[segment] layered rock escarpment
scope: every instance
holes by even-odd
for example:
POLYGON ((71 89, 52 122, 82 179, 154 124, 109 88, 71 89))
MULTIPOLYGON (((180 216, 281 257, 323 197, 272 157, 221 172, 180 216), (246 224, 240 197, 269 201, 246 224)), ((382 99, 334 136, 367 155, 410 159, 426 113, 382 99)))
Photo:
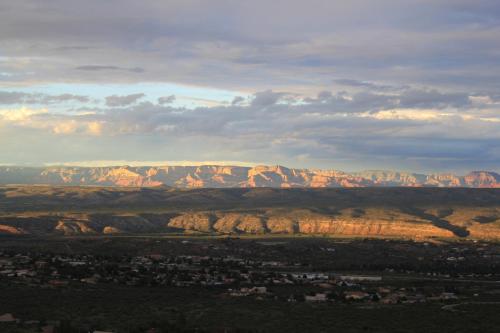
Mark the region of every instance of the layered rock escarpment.
POLYGON ((459 176, 452 174, 422 174, 391 171, 369 171, 350 173, 334 170, 298 169, 288 168, 281 166, 258 166, 252 167, 205 165, 198 166, 131 167, 127 166, 107 167, 50 167, 44 168, 0 167, 0 184, 38 184, 61 185, 93 185, 139 187, 147 187, 164 185, 181 188, 225 188, 238 187, 242 188, 263 187, 283 188, 306 187, 382 187, 392 186, 415 187, 457 187, 500 188, 500 175, 494 172, 480 171, 473 171, 464 176, 459 176))
MULTIPOLYGON (((439 227, 424 219, 420 219, 396 212, 397 218, 393 216, 381 216, 380 212, 374 216, 369 216, 354 218, 344 215, 336 217, 318 214, 301 212, 296 214, 288 214, 284 216, 270 214, 228 213, 220 212, 216 213, 209 212, 205 213, 188 213, 172 219, 167 226, 190 231, 212 231, 227 234, 320 234, 344 236, 393 237, 425 238, 430 237, 456 237, 452 230, 439 227), (211 226, 208 221, 212 221, 211 226)), ((493 232, 488 236, 495 238, 500 236, 500 232, 493 232)))

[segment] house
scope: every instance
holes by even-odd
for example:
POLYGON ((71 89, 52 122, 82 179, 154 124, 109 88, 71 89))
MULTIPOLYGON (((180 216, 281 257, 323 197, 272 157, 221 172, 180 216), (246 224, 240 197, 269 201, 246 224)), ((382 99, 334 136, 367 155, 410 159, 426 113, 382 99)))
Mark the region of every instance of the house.
POLYGON ((55 327, 52 325, 49 325, 42 327, 42 333, 55 333, 55 327))
POLYGON ((83 261, 70 261, 69 264, 70 266, 75 267, 79 266, 83 266, 87 264, 87 262, 83 261))
POLYGON ((346 275, 344 276, 340 276, 340 279, 346 281, 367 281, 374 282, 381 281, 383 277, 379 276, 370 276, 350 275, 346 275))
POLYGON ((441 300, 454 300, 459 298, 454 294, 456 293, 448 292, 443 292, 440 296, 441 300))
POLYGON ((399 301, 399 296, 395 294, 390 294, 380 300, 380 303, 385 304, 397 304, 399 301))
POLYGON ((329 278, 330 277, 326 274, 324 273, 291 273, 292 277, 298 280, 307 280, 311 281, 316 280, 328 280, 329 278))
POLYGON ((17 322, 17 319, 10 313, 6 313, 0 316, 0 323, 12 323, 17 322))
POLYGON ((368 293, 360 291, 348 291, 344 293, 344 296, 346 300, 362 300, 367 299, 371 296, 368 293))
POLYGON ((347 281, 342 281, 342 280, 338 282, 337 281, 337 286, 344 287, 353 287, 357 285, 357 284, 347 281))
POLYGON ((82 278, 80 281, 84 283, 91 284, 97 284, 97 282, 98 282, 96 277, 90 277, 88 278, 82 278))
POLYGON ((235 297, 241 296, 258 295, 262 295, 267 293, 267 288, 265 287, 256 287, 248 288, 244 287, 237 291, 232 291, 230 288, 230 295, 233 296, 237 296, 235 297))
POLYGON ((48 283, 49 285, 56 286, 65 286, 69 284, 69 282, 64 280, 49 280, 48 283))
POLYGON ((332 289, 333 287, 333 285, 329 283, 318 283, 317 286, 321 288, 328 289, 332 289))
POLYGON ((382 294, 387 294, 391 293, 391 289, 386 287, 379 287, 378 290, 379 293, 382 294))
POLYGON ((150 258, 153 260, 157 261, 164 260, 165 258, 165 256, 160 254, 150 254, 149 257, 150 258))
POLYGON ((327 301, 327 295, 324 293, 316 293, 316 294, 312 296, 310 295, 306 295, 305 297, 305 301, 310 302, 323 302, 327 301))

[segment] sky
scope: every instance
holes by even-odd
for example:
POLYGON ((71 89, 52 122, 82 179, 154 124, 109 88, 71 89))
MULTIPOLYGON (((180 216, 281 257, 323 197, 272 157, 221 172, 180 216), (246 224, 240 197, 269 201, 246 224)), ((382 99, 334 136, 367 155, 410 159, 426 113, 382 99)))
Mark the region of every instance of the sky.
POLYGON ((355 171, 369 169, 386 169, 423 172, 465 172, 473 170, 500 171, 500 2, 496 0, 381 0, 374 1, 290 0, 169 0, 163 1, 137 0, 73 0, 17 1, 0 0, 0 165, 37 165, 60 164, 74 165, 192 163, 209 163, 249 165, 264 164, 355 171))

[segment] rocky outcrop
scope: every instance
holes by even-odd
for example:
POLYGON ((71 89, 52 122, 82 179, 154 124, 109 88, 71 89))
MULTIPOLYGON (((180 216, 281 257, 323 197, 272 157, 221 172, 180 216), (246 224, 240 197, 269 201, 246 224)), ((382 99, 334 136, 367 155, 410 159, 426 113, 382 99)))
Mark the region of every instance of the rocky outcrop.
POLYGON ((347 209, 338 216, 332 216, 306 212, 300 212, 293 214, 275 215, 271 213, 264 214, 256 213, 226 213, 222 212, 210 213, 187 213, 172 219, 169 225, 187 231, 198 231, 243 234, 261 234, 265 233, 286 234, 320 234, 349 236, 426 238, 433 237, 467 237, 471 233, 481 238, 500 239, 500 228, 494 224, 482 228, 481 223, 472 218, 468 221, 467 227, 444 219, 426 212, 422 217, 420 212, 414 215, 399 211, 390 209, 370 211, 366 212, 364 216, 353 214, 353 209, 347 209), (467 233, 462 234, 456 231, 467 231, 467 233), (469 227, 474 231, 469 231, 469 227))
POLYGON ((475 171, 463 176, 459 176, 452 174, 433 174, 429 175, 392 171, 369 171, 350 173, 334 170, 296 169, 279 166, 259 166, 251 167, 206 165, 199 166, 131 167, 127 166, 109 167, 52 167, 44 168, 0 167, 0 184, 39 184, 62 185, 95 185, 137 187, 147 187, 164 185, 182 188, 220 188, 239 187, 243 188, 262 187, 284 188, 305 187, 382 187, 392 186, 415 187, 459 187, 496 188, 500 187, 500 175, 494 172, 480 171, 475 171))
POLYGON ((271 216, 267 221, 267 228, 270 233, 279 234, 293 234, 299 232, 297 220, 292 217, 280 216, 271 216))
POLYGON ((0 234, 6 234, 19 235, 27 233, 23 230, 22 229, 7 225, 0 225, 0 234))
POLYGON ((233 213, 228 213, 218 217, 218 218, 216 222, 214 223, 213 227, 217 232, 226 233, 235 233, 237 232, 237 228, 240 223, 241 219, 241 214, 233 213))
POLYGON ((492 172, 482 171, 474 171, 464 176, 464 181, 465 185, 469 187, 486 188, 500 188, 500 175, 496 173, 492 172))
POLYGON ((168 227, 177 228, 177 229, 198 231, 205 232, 209 232, 213 230, 212 227, 216 219, 215 215, 208 213, 195 213, 193 214, 187 214, 172 218, 168 224, 168 227))
POLYGON ((80 221, 67 221, 61 220, 57 225, 55 228, 55 231, 59 232, 67 236, 71 235, 92 234, 96 234, 96 231, 91 228, 87 223, 80 221))
POLYGON ((265 220, 262 216, 246 214, 239 218, 239 223, 236 228, 239 232, 250 234, 262 234, 266 233, 266 227, 265 220))
POLYGON ((104 226, 102 233, 105 234, 118 234, 123 232, 123 231, 115 227, 110 226, 106 226, 105 228, 104 226))

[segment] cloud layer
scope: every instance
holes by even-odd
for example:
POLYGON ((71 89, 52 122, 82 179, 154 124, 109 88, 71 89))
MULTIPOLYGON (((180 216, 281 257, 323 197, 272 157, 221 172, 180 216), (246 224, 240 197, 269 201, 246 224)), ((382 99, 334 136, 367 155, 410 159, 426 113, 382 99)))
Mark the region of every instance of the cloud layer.
POLYGON ((213 0, 145 1, 117 0, 84 2, 20 0, 0 3, 0 163, 22 163, 71 162, 85 160, 228 160, 313 167, 353 169, 374 168, 400 168, 418 171, 462 171, 472 169, 498 170, 500 163, 500 4, 497 0, 339 1, 316 0, 238 1, 213 0), (153 88, 141 91, 129 87, 144 83, 175 86, 176 90, 153 88), (185 87, 195 87, 204 93, 188 94, 185 87), (52 89, 53 84, 68 90, 52 89), (216 91, 230 91, 228 96, 216 91))
MULTIPOLYGON (((46 110, 14 109, 0 110, 0 123, 5 134, 15 128, 18 134, 29 133, 43 139, 30 148, 35 162, 40 156, 39 150, 44 152, 45 161, 64 161, 58 152, 61 148, 47 149, 47 143, 70 144, 64 151, 67 162, 89 159, 107 159, 111 156, 117 159, 130 160, 131 154, 139 160, 162 160, 180 157, 185 160, 238 160, 315 167, 337 167, 347 169, 359 169, 360 164, 380 168, 398 167, 415 170, 443 170, 464 171, 468 169, 486 168, 496 170, 499 164, 500 116, 497 111, 499 103, 489 96, 481 98, 459 94, 449 95, 435 91, 420 91, 412 90, 388 94, 361 92, 354 94, 321 92, 314 98, 281 92, 266 90, 228 105, 195 108, 173 107, 163 103, 139 102, 140 96, 111 96, 106 99, 106 104, 91 111, 70 114, 50 112, 46 110), (439 96, 429 102, 428 95, 439 96)), ((3 156, 16 156, 20 150, 3 146, 3 156)), ((19 145, 23 145, 30 140, 22 139, 19 145)))

